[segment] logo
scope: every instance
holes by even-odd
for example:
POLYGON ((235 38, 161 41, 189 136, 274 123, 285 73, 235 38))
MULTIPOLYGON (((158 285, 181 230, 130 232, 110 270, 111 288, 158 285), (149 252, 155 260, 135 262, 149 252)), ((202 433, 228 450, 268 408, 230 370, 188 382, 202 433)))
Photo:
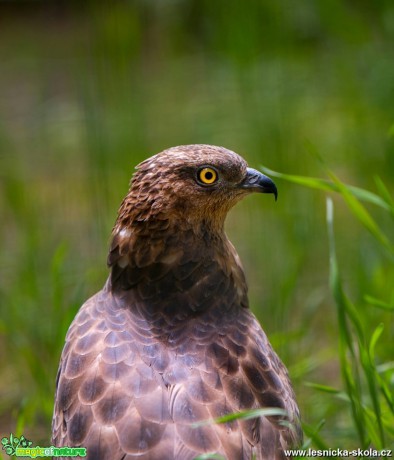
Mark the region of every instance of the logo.
POLYGON ((5 450, 6 453, 11 456, 16 454, 16 449, 20 447, 23 448, 27 448, 31 446, 32 442, 26 439, 23 435, 19 438, 15 437, 11 432, 9 439, 5 437, 1 440, 2 445, 2 449, 5 450))
POLYGON ((60 447, 50 446, 48 447, 32 446, 33 443, 23 436, 17 437, 11 433, 9 438, 3 437, 1 441, 2 449, 10 456, 35 458, 40 457, 62 457, 66 456, 71 457, 86 457, 86 448, 80 447, 70 447, 66 446, 60 447))

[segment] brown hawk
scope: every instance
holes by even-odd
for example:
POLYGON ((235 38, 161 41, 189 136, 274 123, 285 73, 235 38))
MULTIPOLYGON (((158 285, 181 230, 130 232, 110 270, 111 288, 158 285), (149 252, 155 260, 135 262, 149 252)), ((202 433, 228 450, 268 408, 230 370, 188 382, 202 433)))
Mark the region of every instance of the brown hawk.
POLYGON ((255 317, 248 308, 247 286, 239 257, 224 231, 224 221, 229 208, 251 192, 278 193, 272 180, 252 168, 237 154, 224 148, 207 145, 189 145, 168 149, 142 162, 133 177, 128 194, 122 202, 114 229, 108 260, 111 273, 103 289, 91 298, 81 307, 68 332, 58 371, 53 422, 53 445, 58 446, 82 446, 87 448, 87 458, 94 460, 128 460, 136 458, 154 460, 191 460, 205 453, 204 458, 249 459, 285 459, 284 449, 299 444, 301 437, 298 409, 286 369, 274 351, 255 317), (288 416, 263 416, 217 424, 195 424, 243 410, 266 407, 282 408, 288 416))

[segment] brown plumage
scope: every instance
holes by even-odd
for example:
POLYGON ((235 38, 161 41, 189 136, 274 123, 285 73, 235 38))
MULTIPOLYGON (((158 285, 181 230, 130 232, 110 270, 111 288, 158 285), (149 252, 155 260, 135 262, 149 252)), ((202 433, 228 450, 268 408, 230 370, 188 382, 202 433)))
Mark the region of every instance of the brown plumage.
POLYGON ((69 329, 58 372, 53 425, 53 442, 55 446, 87 446, 87 457, 92 460, 169 459, 188 460, 209 452, 231 460, 256 458, 269 460, 285 458, 283 449, 298 444, 301 439, 298 410, 286 369, 273 350, 258 322, 248 308, 247 288, 243 271, 238 255, 222 229, 226 214, 235 203, 251 192, 276 193, 276 187, 269 178, 250 168, 240 156, 224 148, 207 145, 191 145, 172 148, 150 158, 138 166, 128 194, 121 205, 115 226, 108 261, 111 272, 105 287, 83 305, 69 329), (278 417, 263 417, 195 427, 195 423, 243 410, 262 407, 285 408, 292 429, 278 417))

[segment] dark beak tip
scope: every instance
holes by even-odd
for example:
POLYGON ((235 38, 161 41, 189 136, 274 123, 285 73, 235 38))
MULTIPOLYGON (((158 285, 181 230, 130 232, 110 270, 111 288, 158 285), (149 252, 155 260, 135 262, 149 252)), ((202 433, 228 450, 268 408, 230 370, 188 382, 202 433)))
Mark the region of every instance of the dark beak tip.
POLYGON ((276 185, 275 185, 273 181, 272 183, 272 187, 270 191, 267 193, 273 193, 273 194, 275 198, 275 202, 277 201, 278 197, 278 193, 276 185))

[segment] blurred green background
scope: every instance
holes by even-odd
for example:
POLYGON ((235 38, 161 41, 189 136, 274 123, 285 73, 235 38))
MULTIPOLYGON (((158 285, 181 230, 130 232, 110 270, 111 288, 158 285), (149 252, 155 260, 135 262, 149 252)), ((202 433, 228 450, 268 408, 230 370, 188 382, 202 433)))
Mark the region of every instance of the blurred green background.
MULTIPOLYGON (((193 143, 220 144, 243 155, 252 167, 265 166, 273 170, 303 176, 326 177, 327 167, 345 182, 377 193, 376 176, 381 179, 392 194, 394 183, 394 3, 390 0, 247 0, 143 0, 135 1, 58 2, 20 1, 0 2, 0 437, 19 431, 36 444, 49 445, 55 376, 66 330, 81 303, 102 287, 107 276, 106 256, 111 228, 136 163, 170 146, 193 143)), ((347 448, 360 447, 356 424, 341 373, 337 311, 329 283, 329 250, 326 223, 326 193, 276 178, 279 194, 278 203, 268 196, 253 196, 238 205, 227 218, 227 230, 243 261, 249 282, 251 305, 290 372, 306 426, 320 434, 312 437, 312 445, 347 448), (310 383, 329 386, 333 391, 323 391, 310 383)), ((367 342, 380 324, 385 325, 375 350, 378 379, 384 379, 382 413, 389 412, 394 383, 394 336, 393 332, 394 254, 378 243, 346 205, 340 194, 333 193, 336 249, 343 287, 357 310, 367 342), (385 307, 379 308, 367 301, 366 294, 381 300, 385 307)), ((367 202, 366 207, 376 224, 393 241, 393 214, 367 202)), ((371 406, 367 383, 361 379, 362 405, 371 406)), ((387 446, 394 441, 388 428, 387 446)))

